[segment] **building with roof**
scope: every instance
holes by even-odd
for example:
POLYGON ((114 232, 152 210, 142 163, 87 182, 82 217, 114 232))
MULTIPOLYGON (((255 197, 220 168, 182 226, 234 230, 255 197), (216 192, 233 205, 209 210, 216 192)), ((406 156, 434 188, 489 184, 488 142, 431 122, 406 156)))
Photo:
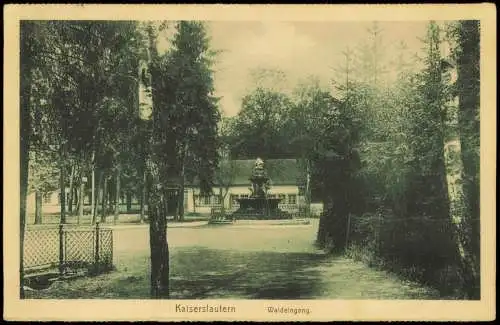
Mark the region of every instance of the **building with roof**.
MULTIPOLYGON (((232 175, 229 182, 225 184, 217 184, 217 179, 213 190, 213 194, 208 196, 202 196, 195 180, 192 184, 186 184, 184 194, 184 209, 185 213, 208 213, 214 208, 220 208, 223 204, 225 209, 229 212, 237 210, 239 206, 237 199, 240 198, 249 197, 251 193, 251 183, 249 179, 255 163, 255 159, 249 160, 231 160, 232 175)), ((265 161, 264 167, 270 180, 269 179, 270 188, 267 194, 271 198, 280 198, 279 208, 290 213, 298 212, 300 207, 305 201, 303 190, 305 184, 306 174, 299 161, 295 159, 271 159, 265 161)))
MULTIPOLYGON (((185 214, 195 213, 208 214, 215 208, 221 208, 223 203, 227 213, 231 213, 239 208, 237 199, 251 196, 251 183, 250 179, 255 162, 254 158, 246 160, 231 160, 231 177, 227 183, 222 185, 215 182, 212 195, 206 196, 200 195, 200 189, 196 181, 186 183, 184 189, 184 200, 183 205, 185 214)), ((305 170, 298 159, 270 159, 264 161, 264 167, 269 178, 270 188, 268 192, 268 198, 280 198, 279 209, 295 214, 305 202, 304 191, 306 176, 305 170)), ((42 213, 56 213, 60 211, 60 196, 58 191, 44 193, 42 204, 42 213)), ((134 211, 139 211, 140 206, 138 193, 122 193, 120 200, 120 211, 124 212, 129 211, 129 206, 134 211)), ((27 202, 28 220, 31 224, 35 210, 35 193, 29 193, 27 202)), ((311 214, 319 214, 322 209, 322 203, 314 203, 311 207, 311 214)), ((87 192, 83 199, 86 211, 90 208, 90 196, 87 192)), ((66 202, 69 202, 69 189, 66 189, 66 202)))

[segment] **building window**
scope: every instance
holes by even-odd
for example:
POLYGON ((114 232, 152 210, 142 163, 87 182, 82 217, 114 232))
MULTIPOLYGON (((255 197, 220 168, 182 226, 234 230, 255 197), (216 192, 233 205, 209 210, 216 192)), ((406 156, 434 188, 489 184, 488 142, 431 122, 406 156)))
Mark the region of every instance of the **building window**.
POLYGON ((206 206, 210 206, 219 205, 220 203, 220 197, 218 196, 209 196, 211 195, 204 196, 194 195, 196 206, 200 206, 201 207, 206 206))
POLYGON ((291 204, 295 205, 297 202, 297 195, 293 194, 289 195, 288 196, 288 203, 291 204))
POLYGON ((282 201, 279 202, 283 204, 286 203, 286 195, 284 194, 278 194, 278 198, 282 201))
POLYGON ((268 198, 272 199, 276 198, 276 195, 274 194, 268 194, 268 198))

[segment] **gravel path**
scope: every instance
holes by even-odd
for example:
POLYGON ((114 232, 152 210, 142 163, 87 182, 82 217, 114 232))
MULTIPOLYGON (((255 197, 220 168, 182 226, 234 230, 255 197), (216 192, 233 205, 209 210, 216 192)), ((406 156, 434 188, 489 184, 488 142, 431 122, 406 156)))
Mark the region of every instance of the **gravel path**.
MULTIPOLYGON (((434 291, 415 284, 403 281, 394 276, 342 257, 331 257, 316 249, 313 245, 318 223, 314 221, 309 225, 279 225, 251 224, 247 227, 226 225, 211 226, 197 225, 169 229, 168 238, 171 254, 171 297, 176 299, 439 299, 434 291)), ((28 298, 73 298, 100 299, 104 298, 133 299, 147 299, 149 291, 149 246, 148 229, 144 227, 120 228, 114 230, 114 261, 117 271, 91 278, 85 278, 55 283, 48 289, 28 292, 28 298)))

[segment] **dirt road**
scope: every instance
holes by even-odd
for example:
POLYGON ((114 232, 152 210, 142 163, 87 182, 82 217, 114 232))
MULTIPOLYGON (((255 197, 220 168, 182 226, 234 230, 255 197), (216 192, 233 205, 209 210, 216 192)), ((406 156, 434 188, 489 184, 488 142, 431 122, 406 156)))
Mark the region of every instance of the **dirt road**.
MULTIPOLYGON (((310 225, 291 225, 281 226, 256 223, 234 227, 230 225, 181 227, 168 229, 168 238, 171 254, 171 295, 173 299, 311 299, 437 299, 437 293, 418 285, 405 282, 393 276, 345 258, 328 256, 313 246, 318 224, 313 221, 310 225)), ((94 277, 56 283, 46 290, 29 293, 31 297, 50 298, 102 298, 147 299, 149 292, 149 240, 147 227, 122 228, 114 230, 114 261, 117 268, 115 272, 94 277)))

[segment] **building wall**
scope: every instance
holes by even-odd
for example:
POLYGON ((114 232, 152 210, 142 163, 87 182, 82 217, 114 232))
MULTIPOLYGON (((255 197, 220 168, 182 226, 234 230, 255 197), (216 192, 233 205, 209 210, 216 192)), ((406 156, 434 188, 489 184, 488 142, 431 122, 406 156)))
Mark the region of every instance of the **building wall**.
MULTIPOLYGON (((185 190, 184 205, 185 213, 195 213, 209 214, 213 207, 220 207, 221 205, 217 197, 220 189, 216 186, 213 190, 214 196, 207 198, 203 198, 199 196, 199 189, 187 187, 185 190), (194 204, 193 198, 196 198, 196 207, 194 204)), ((299 195, 299 191, 297 186, 289 185, 276 185, 269 190, 268 195, 278 197, 283 199, 279 205, 280 209, 285 211, 294 212, 298 211, 299 205, 305 203, 303 195, 299 195)), ((245 195, 250 196, 250 186, 231 186, 224 200, 224 205, 227 211, 235 211, 238 207, 234 200, 235 196, 241 197, 245 195)), ((42 209, 43 213, 55 213, 60 212, 59 192, 55 191, 44 196, 42 203, 42 209)), ((27 198, 27 211, 28 215, 35 213, 35 193, 30 193, 27 198)), ((322 205, 314 204, 311 207, 313 213, 319 213, 322 209, 322 205)), ((139 209, 138 200, 135 196, 132 199, 132 209, 139 209)), ((91 204, 87 196, 84 201, 86 206, 91 204)), ((121 197, 121 205, 125 204, 125 197, 121 197)), ((67 195, 66 202, 68 202, 69 189, 67 195)), ((125 211, 125 206, 119 209, 125 211)))
MULTIPOLYGON (((42 213, 53 213, 60 212, 60 207, 59 192, 55 191, 56 192, 50 192, 43 195, 42 204, 42 213)), ((27 197, 27 214, 29 215, 35 213, 35 206, 36 208, 35 199, 35 193, 30 193, 27 197)), ((66 202, 68 202, 69 194, 69 190, 66 190, 66 202)))
MULTIPOLYGON (((186 188, 185 193, 184 208, 186 213, 210 213, 213 207, 221 207, 221 203, 218 197, 221 189, 215 186, 212 197, 200 197, 198 188, 186 188)), ((282 210, 292 212, 298 211, 298 205, 304 202, 303 196, 299 196, 299 190, 297 186, 289 185, 275 185, 268 192, 269 196, 281 197, 282 200, 279 206, 282 210)), ((237 209, 238 205, 235 199, 247 196, 251 194, 250 186, 231 186, 224 200, 224 206, 227 211, 233 211, 237 209)), ((226 191, 223 188, 223 193, 226 191)))
MULTIPOLYGON (((53 191, 55 192, 50 192, 43 195, 42 204, 42 213, 55 213, 60 212, 60 204, 59 191, 53 191)), ((30 193, 27 197, 27 214, 29 215, 35 213, 36 204, 35 193, 30 193)), ((139 201, 136 195, 132 195, 132 209, 139 209, 139 201)), ((120 205, 124 206, 119 208, 121 210, 126 211, 126 197, 124 192, 120 199, 120 205)), ((91 203, 91 195, 85 195, 84 200, 84 207, 90 207, 91 203)), ((66 189, 66 209, 68 209, 69 195, 69 189, 66 189)), ((75 206, 72 208, 76 208, 76 204, 75 206)))

